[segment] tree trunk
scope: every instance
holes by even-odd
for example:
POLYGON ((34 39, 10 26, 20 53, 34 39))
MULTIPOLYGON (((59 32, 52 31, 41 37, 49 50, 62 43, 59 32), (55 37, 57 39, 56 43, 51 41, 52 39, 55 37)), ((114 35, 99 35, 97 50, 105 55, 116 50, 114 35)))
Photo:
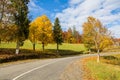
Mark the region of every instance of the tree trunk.
POLYGON ((1 38, 0 40, 0 45, 1 43, 1 38))
POLYGON ((98 48, 97 52, 98 56, 97 54, 97 61, 99 64, 100 60, 100 53, 98 48))
POLYGON ((42 47, 44 52, 44 42, 42 42, 42 47))
POLYGON ((33 51, 35 51, 35 43, 33 43, 33 51))
POLYGON ((57 42, 57 52, 59 52, 59 44, 57 42))
POLYGON ((91 49, 89 47, 89 55, 91 53, 91 49))
POLYGON ((19 41, 17 41, 16 48, 16 53, 18 56, 19 52, 19 47, 20 49, 19 41))

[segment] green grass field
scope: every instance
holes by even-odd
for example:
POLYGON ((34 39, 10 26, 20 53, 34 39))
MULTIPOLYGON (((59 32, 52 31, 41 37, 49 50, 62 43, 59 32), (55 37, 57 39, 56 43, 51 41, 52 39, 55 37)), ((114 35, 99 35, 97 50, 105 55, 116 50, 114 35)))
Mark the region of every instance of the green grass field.
MULTIPOLYGON (((59 46, 59 49, 63 50, 67 50, 78 51, 86 51, 86 49, 84 45, 82 44, 73 44, 63 43, 63 44, 59 46)), ((0 44, 0 48, 15 48, 16 47, 16 43, 14 42, 8 43, 2 42, 2 44, 0 44)), ((23 49, 28 49, 32 50, 32 43, 28 40, 27 39, 24 43, 24 45, 20 48, 23 49)), ((50 49, 55 50, 56 48, 56 44, 47 44, 49 45, 45 46, 45 49, 50 49)), ((42 45, 40 44, 36 44, 36 50, 42 50, 42 45)))
POLYGON ((106 56, 101 58, 101 62, 99 63, 98 63, 95 61, 89 61, 87 62, 87 66, 91 73, 92 77, 96 78, 94 79, 97 80, 120 80, 120 55, 115 55, 113 56, 106 56))
POLYGON ((73 44, 63 43, 63 44, 59 46, 59 50, 58 54, 56 50, 56 46, 55 42, 54 44, 49 44, 45 46, 45 50, 43 53, 42 49, 42 45, 40 44, 36 44, 36 51, 33 51, 33 47, 31 42, 28 40, 27 39, 24 43, 24 44, 21 48, 20 46, 20 51, 19 55, 16 55, 15 52, 16 44, 15 42, 5 43, 7 42, 2 42, 0 45, 0 63, 8 62, 13 61, 19 60, 30 59, 34 59, 38 58, 36 59, 47 58, 52 58, 63 57, 77 55, 83 54, 83 52, 87 50, 83 44, 73 44))

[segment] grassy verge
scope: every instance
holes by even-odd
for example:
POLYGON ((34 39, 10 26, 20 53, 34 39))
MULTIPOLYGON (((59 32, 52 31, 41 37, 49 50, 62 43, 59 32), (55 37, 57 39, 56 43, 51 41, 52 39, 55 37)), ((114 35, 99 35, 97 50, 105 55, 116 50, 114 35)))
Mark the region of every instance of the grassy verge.
POLYGON ((29 59, 35 59, 48 58, 52 58, 63 57, 77 55, 84 53, 82 52, 87 50, 86 49, 83 44, 70 44, 64 43, 58 47, 60 48, 59 53, 56 52, 56 44, 47 44, 49 45, 45 46, 45 50, 43 53, 41 44, 36 44, 36 51, 33 51, 32 48, 32 43, 28 40, 26 40, 24 44, 20 49, 20 51, 19 55, 15 55, 15 49, 16 43, 14 42, 7 43, 3 42, 0 44, 0 63, 2 63, 14 61, 29 59))
POLYGON ((89 75, 91 75, 91 77, 95 78, 92 80, 120 80, 120 55, 113 55, 111 56, 105 56, 101 58, 101 62, 99 63, 96 62, 96 60, 90 60, 86 62, 86 65, 89 71, 90 71, 89 75))

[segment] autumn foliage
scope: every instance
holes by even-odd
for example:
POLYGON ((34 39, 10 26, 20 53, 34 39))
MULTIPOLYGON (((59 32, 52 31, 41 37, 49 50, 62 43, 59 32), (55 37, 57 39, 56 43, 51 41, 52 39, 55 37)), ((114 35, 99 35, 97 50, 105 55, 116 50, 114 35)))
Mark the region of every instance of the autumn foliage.
POLYGON ((111 34, 110 33, 107 29, 108 28, 105 28, 99 20, 94 18, 95 17, 88 17, 88 21, 83 24, 83 33, 82 37, 85 44, 90 46, 88 47, 91 48, 93 46, 95 46, 96 49, 102 50, 112 44, 111 34))
POLYGON ((63 35, 63 41, 66 43, 78 43, 76 44, 81 43, 81 36, 79 32, 77 31, 75 27, 72 28, 74 29, 69 28, 68 30, 63 32, 62 37, 63 35))
MULTIPOLYGON (((72 27, 74 28, 68 28, 68 30, 64 31, 62 31, 62 27, 58 18, 56 18, 53 25, 49 18, 45 15, 40 16, 31 22, 30 23, 28 15, 29 11, 28 8, 28 4, 30 0, 0 0, 1 5, 0 8, 0 44, 3 40, 3 42, 8 42, 12 41, 16 42, 16 54, 20 53, 19 52, 20 47, 23 45, 25 40, 29 38, 29 39, 32 43, 33 47, 34 52, 35 51, 35 47, 38 43, 42 44, 42 48, 44 52, 44 48, 47 44, 52 42, 57 44, 57 52, 59 49, 59 45, 63 43, 63 42, 66 43, 74 44, 72 43, 78 44, 83 42, 85 45, 89 50, 94 49, 99 53, 101 51, 105 48, 108 47, 113 44, 113 40, 111 39, 111 35, 107 28, 103 26, 103 25, 100 20, 97 19, 93 17, 88 17, 86 22, 82 24, 83 28, 83 32, 82 36, 80 33, 81 32, 76 30, 75 26, 72 27), (2 7, 3 6, 5 7, 2 7)), ((120 45, 120 39, 118 42, 117 40, 117 44, 120 45)), ((116 41, 114 39, 114 44, 116 41)))
POLYGON ((52 33, 52 23, 51 22, 46 15, 43 15, 37 18, 32 22, 30 24, 30 28, 29 29, 30 33, 29 34, 29 38, 33 44, 34 47, 33 48, 35 51, 35 45, 37 41, 40 41, 42 45, 43 49, 44 52, 44 46, 46 45, 53 40, 52 33))
POLYGON ((111 45, 112 45, 113 41, 112 43, 111 35, 107 28, 103 26, 101 22, 99 22, 101 21, 95 18, 90 16, 90 17, 87 18, 87 23, 86 21, 83 25, 83 33, 82 37, 84 42, 84 44, 86 44, 90 51, 91 47, 95 47, 96 51, 97 49, 98 57, 98 63, 99 61, 99 55, 100 57, 99 52, 101 51, 105 48, 111 45))

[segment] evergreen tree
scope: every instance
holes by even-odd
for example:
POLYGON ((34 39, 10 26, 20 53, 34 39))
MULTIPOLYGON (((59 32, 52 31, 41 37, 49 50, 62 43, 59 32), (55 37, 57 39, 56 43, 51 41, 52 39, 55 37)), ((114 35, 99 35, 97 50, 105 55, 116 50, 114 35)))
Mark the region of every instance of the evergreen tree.
POLYGON ((73 28, 73 37, 75 40, 74 44, 75 43, 80 43, 81 36, 79 32, 76 30, 75 25, 73 28))
POLYGON ((56 18, 54 23, 53 30, 53 34, 54 40, 57 44, 57 53, 59 49, 59 45, 62 44, 63 40, 62 35, 62 31, 59 19, 57 18, 56 18))
POLYGON ((73 41, 73 32, 71 28, 69 27, 68 31, 67 32, 67 41, 68 43, 72 43, 73 41))
POLYGON ((27 25, 29 25, 28 12, 28 8, 27 4, 29 3, 29 0, 11 0, 11 2, 14 8, 14 13, 13 13, 15 24, 16 24, 18 28, 17 29, 16 39, 17 43, 16 48, 16 54, 20 53, 19 52, 19 47, 23 45, 23 41, 28 37, 29 30, 29 26, 27 25))

